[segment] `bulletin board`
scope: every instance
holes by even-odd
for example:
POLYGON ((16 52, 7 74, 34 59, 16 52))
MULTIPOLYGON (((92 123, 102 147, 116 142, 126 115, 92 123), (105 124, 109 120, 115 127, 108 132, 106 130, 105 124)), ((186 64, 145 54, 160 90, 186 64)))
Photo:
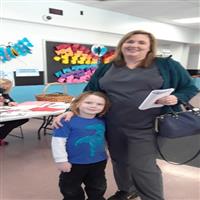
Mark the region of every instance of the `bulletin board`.
MULTIPOLYGON (((63 80, 62 77, 68 73, 68 74, 77 72, 76 74, 77 76, 86 71, 87 66, 97 67, 100 61, 101 62, 109 62, 109 58, 110 60, 114 54, 114 51, 115 47, 99 45, 94 46, 96 45, 83 44, 63 42, 49 41, 45 41, 46 48, 47 78, 47 83, 54 82, 67 82, 68 79, 63 80), (98 51, 99 55, 95 54, 95 51, 98 51), (81 60, 83 59, 84 56, 86 60, 81 60), (96 55, 92 55, 92 53, 94 54, 96 55)), ((77 82, 81 82, 80 77, 79 77, 77 82)), ((86 80, 86 79, 82 81, 83 82, 87 81, 86 80)), ((72 82, 76 80, 74 78, 72 82)), ((84 76, 81 77, 84 78, 84 76)))

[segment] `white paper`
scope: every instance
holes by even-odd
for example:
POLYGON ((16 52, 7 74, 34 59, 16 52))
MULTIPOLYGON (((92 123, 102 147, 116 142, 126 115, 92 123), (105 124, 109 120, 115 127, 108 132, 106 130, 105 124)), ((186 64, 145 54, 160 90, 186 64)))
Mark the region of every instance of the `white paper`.
POLYGON ((20 77, 35 76, 39 76, 39 70, 35 68, 18 68, 20 69, 16 69, 16 77, 20 77))
POLYGON ((163 97, 168 96, 174 91, 174 88, 170 88, 168 89, 163 89, 155 90, 151 91, 151 92, 145 99, 141 104, 139 107, 140 110, 145 110, 150 108, 161 107, 164 105, 160 104, 156 104, 155 102, 159 99, 163 97))

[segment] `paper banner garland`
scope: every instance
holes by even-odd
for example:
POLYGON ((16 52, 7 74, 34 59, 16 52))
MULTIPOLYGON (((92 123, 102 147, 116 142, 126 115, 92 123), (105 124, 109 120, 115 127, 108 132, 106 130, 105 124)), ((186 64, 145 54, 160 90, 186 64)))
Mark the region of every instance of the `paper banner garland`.
POLYGON ((19 56, 26 56, 28 54, 32 54, 31 47, 33 47, 33 46, 27 38, 23 38, 23 39, 18 41, 15 43, 10 42, 6 45, 0 45, 0 62, 4 63, 10 61, 10 60, 18 57, 19 56))

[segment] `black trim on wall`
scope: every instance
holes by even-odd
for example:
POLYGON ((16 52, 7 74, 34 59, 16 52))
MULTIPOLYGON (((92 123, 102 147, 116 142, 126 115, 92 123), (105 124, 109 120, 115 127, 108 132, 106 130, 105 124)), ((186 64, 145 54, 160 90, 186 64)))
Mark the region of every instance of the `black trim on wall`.
POLYGON ((45 72, 41 71, 39 72, 39 76, 32 76, 20 77, 16 76, 16 72, 14 72, 15 86, 33 85, 43 85, 44 83, 44 73, 45 72))
POLYGON ((190 73, 189 74, 193 76, 194 75, 200 75, 200 70, 192 69, 188 69, 186 70, 190 73))

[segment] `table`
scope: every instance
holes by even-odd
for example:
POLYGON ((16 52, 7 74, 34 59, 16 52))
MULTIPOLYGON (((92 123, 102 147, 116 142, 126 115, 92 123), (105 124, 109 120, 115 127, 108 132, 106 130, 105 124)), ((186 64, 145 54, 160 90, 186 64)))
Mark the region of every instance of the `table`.
POLYGON ((69 103, 59 102, 36 101, 30 101, 32 102, 25 102, 12 107, 4 106, 0 107, 0 122, 4 122, 8 121, 24 119, 31 118, 39 117, 43 117, 43 122, 41 126, 39 127, 38 132, 38 139, 42 138, 41 137, 40 133, 43 128, 45 134, 46 130, 46 129, 52 120, 54 116, 58 115, 64 112, 69 107, 69 103))

